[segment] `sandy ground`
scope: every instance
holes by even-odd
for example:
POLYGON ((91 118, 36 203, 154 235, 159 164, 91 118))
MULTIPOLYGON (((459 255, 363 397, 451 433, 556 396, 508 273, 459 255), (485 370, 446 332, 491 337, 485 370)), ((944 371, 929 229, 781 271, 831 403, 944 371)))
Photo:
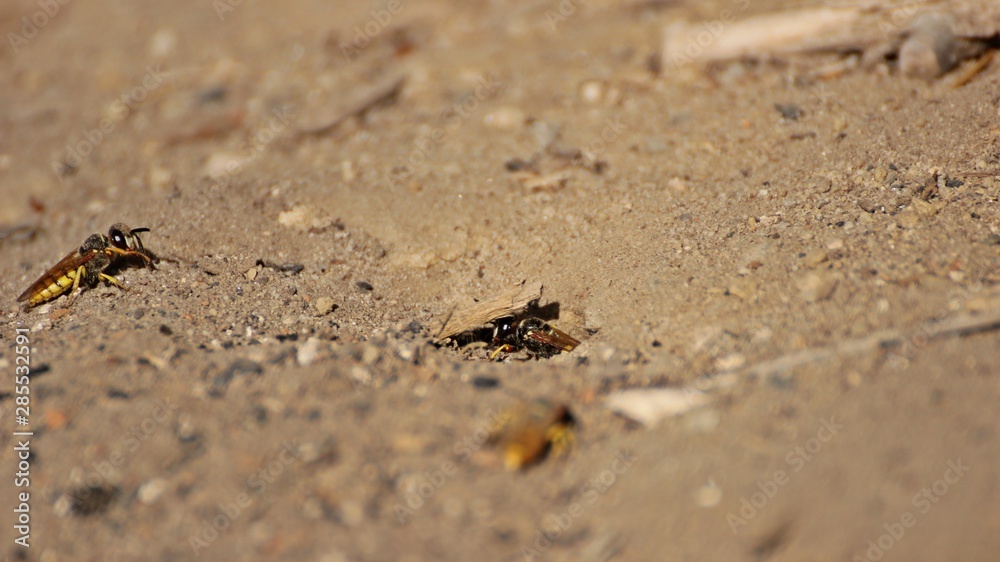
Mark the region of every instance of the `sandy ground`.
POLYGON ((0 226, 0 292, 4 314, 0 358, 1 559, 42 561, 209 560, 994 560, 1000 548, 997 331, 947 328, 1000 312, 1000 112, 996 63, 964 87, 899 77, 890 67, 852 68, 820 81, 810 71, 838 56, 649 70, 666 24, 713 19, 733 5, 740 19, 781 7, 778 2, 565 2, 563 20, 557 2, 272 3, 220 2, 64 4, 50 15, 30 0, 0 6, 0 30, 20 34, 0 54, 0 226), (544 283, 542 302, 557 327, 583 341, 575 351, 546 360, 487 362, 484 348, 436 347, 431 341, 448 314, 524 282, 544 283), (155 270, 128 267, 118 274, 130 291, 104 286, 25 312, 14 299, 84 238, 117 222, 150 229, 142 242, 162 259, 155 270), (506 471, 484 439, 500 416, 535 396, 568 406, 578 421, 572 452, 523 471, 506 471), (707 405, 647 427, 611 412, 605 400, 625 388, 704 389, 707 405), (30 329, 30 487, 18 486, 15 411, 16 328, 30 329), (30 492, 30 549, 15 544, 17 493, 30 492))

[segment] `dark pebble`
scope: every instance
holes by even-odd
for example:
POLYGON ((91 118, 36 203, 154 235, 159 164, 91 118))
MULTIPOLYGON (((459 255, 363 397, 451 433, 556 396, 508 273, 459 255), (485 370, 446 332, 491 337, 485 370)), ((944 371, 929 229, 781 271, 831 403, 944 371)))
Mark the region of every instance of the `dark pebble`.
POLYGON ((514 158, 505 162, 505 167, 507 171, 514 172, 532 169, 533 165, 531 162, 524 160, 520 158, 514 158))
POLYGON ((236 375, 258 375, 263 373, 263 367, 258 363, 244 358, 240 358, 231 363, 223 372, 213 378, 211 386, 208 391, 209 395, 216 398, 224 395, 227 389, 229 384, 236 375))
POLYGON ((211 385, 208 391, 209 396, 216 398, 223 397, 233 377, 232 373, 228 372, 228 371, 214 377, 213 377, 211 385))
POLYGON ((372 291, 374 287, 373 286, 373 285, 366 281, 358 281, 357 280, 356 285, 360 290, 367 291, 372 291))
POLYGON ((862 199, 858 201, 858 206, 866 212, 870 213, 874 213, 878 209, 878 205, 873 201, 869 199, 862 199))
POLYGON ((484 376, 478 376, 473 379, 472 383, 475 388, 484 389, 492 389, 500 387, 500 380, 494 377, 484 376))
POLYGON ((228 92, 228 88, 224 86, 216 86, 202 90, 197 93, 197 102, 202 105, 217 102, 222 102, 225 98, 228 92))
POLYGON ((797 105, 793 104, 783 104, 777 103, 773 106, 778 110, 782 117, 789 120, 798 120, 802 114, 801 108, 797 105))
POLYGON ((118 488, 106 485, 96 486, 85 485, 78 488, 72 492, 71 512, 75 515, 80 516, 89 516, 99 514, 104 512, 119 493, 118 488))
POLYGON ((130 395, 126 392, 116 388, 110 388, 107 392, 107 397, 113 399, 129 399, 130 395))

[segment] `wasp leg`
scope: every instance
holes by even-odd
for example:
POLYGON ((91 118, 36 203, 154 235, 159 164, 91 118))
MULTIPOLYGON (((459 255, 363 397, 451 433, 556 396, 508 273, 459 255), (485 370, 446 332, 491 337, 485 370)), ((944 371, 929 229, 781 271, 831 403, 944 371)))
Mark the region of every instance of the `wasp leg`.
POLYGON ((141 257, 147 264, 151 264, 152 260, 146 253, 134 250, 121 249, 113 246, 109 246, 104 250, 108 255, 113 254, 124 257, 141 257))
POLYGON ((575 443, 575 437, 571 428, 566 424, 559 423, 553 426, 547 431, 546 436, 550 445, 550 453, 555 457, 565 456, 573 447, 575 443))
POLYGON ((103 273, 98 274, 99 279, 116 286, 124 291, 128 291, 129 289, 113 276, 103 273))
POLYGON ((67 308, 71 306, 77 297, 82 291, 80 284, 81 280, 86 274, 86 267, 82 265, 77 268, 72 287, 71 286, 69 297, 67 303, 67 308))
POLYGON ((491 353, 489 357, 490 360, 494 360, 502 353, 512 353, 516 349, 509 344, 503 344, 491 353))

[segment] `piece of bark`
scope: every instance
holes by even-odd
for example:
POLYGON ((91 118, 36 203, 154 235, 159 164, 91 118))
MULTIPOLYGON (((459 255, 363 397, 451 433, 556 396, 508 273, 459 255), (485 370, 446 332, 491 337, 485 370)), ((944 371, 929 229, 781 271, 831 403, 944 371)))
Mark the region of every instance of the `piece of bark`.
POLYGON ((693 62, 708 62, 749 57, 754 58, 807 51, 837 49, 854 41, 850 33, 862 16, 861 8, 829 8, 805 9, 762 15, 727 24, 722 20, 693 24, 675 23, 666 30, 662 51, 662 60, 665 67, 678 66, 693 62))
POLYGON ((470 307, 456 311, 447 318, 436 339, 440 342, 462 333, 481 327, 496 319, 517 313, 525 309, 531 302, 536 301, 541 297, 542 289, 542 283, 523 283, 512 289, 491 299, 480 302, 470 307))
POLYGON ((311 115, 304 115, 300 122, 298 129, 301 133, 317 135, 330 132, 346 120, 352 117, 361 116, 375 107, 394 100, 402 90, 406 79, 406 75, 388 75, 372 85, 360 88, 335 101, 332 106, 318 111, 311 115))
POLYGON ((936 59, 940 51, 946 56, 934 65, 938 68, 951 67, 964 58, 978 55, 981 51, 967 43, 983 43, 1000 33, 1000 3, 989 0, 918 1, 899 6, 872 4, 857 6, 804 8, 754 16, 736 21, 737 14, 728 11, 715 20, 693 23, 682 22, 669 25, 664 34, 660 55, 664 71, 692 63, 707 63, 745 58, 760 59, 812 52, 865 52, 865 60, 878 59, 898 51, 908 37, 925 33, 919 20, 932 14, 948 19, 953 43, 946 36, 940 42, 941 21, 936 22, 931 49, 936 59))

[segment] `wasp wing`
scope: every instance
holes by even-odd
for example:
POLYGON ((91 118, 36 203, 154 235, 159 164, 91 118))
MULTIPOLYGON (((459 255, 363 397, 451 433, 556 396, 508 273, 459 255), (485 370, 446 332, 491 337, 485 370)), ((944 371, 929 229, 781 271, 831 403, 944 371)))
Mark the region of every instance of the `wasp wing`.
POLYGON ((524 337, 544 344, 555 348, 565 352, 569 352, 579 345, 580 341, 562 331, 547 325, 544 329, 534 329, 527 332, 524 337))
POLYGON ((31 285, 18 297, 17 302, 23 302, 54 284, 68 272, 74 271, 91 260, 103 251, 98 249, 91 249, 81 253, 79 249, 70 253, 63 258, 55 265, 48 270, 31 285))

